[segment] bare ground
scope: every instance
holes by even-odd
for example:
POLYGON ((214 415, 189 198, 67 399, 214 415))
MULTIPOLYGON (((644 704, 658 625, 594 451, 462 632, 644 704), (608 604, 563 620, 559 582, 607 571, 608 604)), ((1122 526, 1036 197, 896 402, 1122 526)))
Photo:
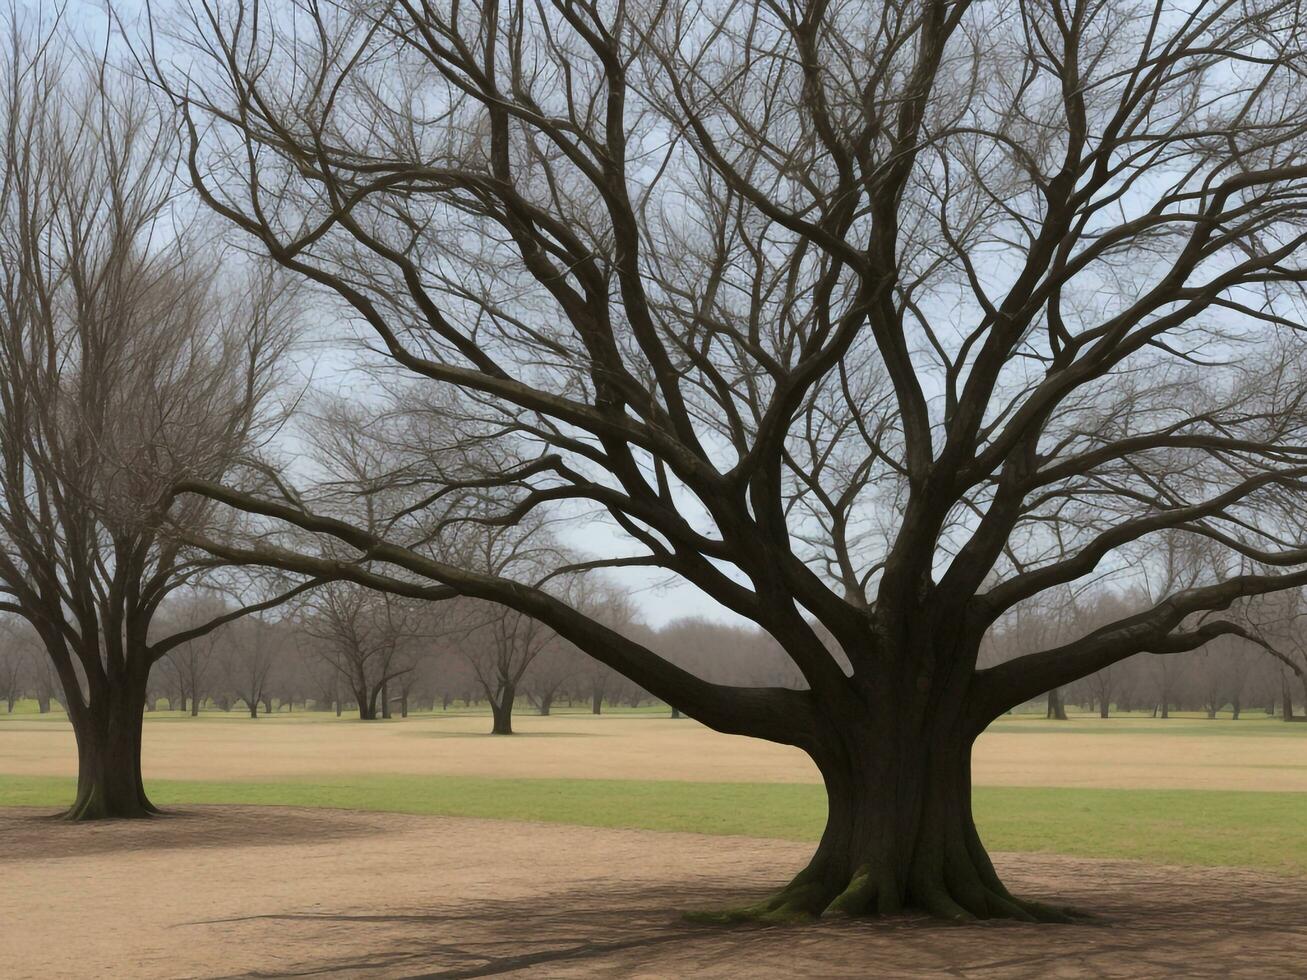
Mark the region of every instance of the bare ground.
MULTIPOLYGON (((489 718, 463 715, 414 718, 389 723, 338 722, 316 716, 312 722, 282 715, 253 721, 237 717, 169 720, 145 724, 143 764, 148 779, 238 780, 336 776, 369 773, 472 775, 511 778, 626 778, 714 781, 819 782, 819 775, 800 749, 713 732, 687 719, 563 715, 542 718, 521 712, 513 724, 523 737, 506 739, 488 736, 489 718)), ((1110 732, 1117 720, 1085 722, 1094 732, 989 732, 980 737, 973 757, 973 781, 978 785, 1307 791, 1307 737, 1221 734, 1230 721, 1212 722, 1212 733, 1200 737, 1162 737, 1165 721, 1149 732, 1110 732)), ((76 775, 76 755, 71 730, 64 722, 7 720, 0 727, 0 772, 18 775, 76 775)))
POLYGON ((477 820, 282 808, 194 807, 158 821, 69 826, 24 810, 0 810, 0 836, 8 859, 0 870, 0 943, 5 977, 425 977, 445 979, 483 977, 1016 977, 1307 976, 1307 883, 1239 870, 1166 868, 1130 862, 1015 854, 998 855, 1000 869, 1015 890, 1031 897, 1065 901, 1095 914, 1087 923, 1068 926, 999 924, 953 927, 911 917, 787 927, 728 929, 690 925, 678 910, 738 904, 757 898, 803 864, 810 846, 783 842, 477 820))

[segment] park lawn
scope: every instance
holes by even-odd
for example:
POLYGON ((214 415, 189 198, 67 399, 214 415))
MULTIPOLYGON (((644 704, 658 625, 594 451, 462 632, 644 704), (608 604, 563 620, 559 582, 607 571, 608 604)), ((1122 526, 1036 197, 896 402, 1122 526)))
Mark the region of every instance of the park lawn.
MULTIPOLYGON (((816 841, 823 824, 825 801, 822 786, 803 784, 564 779, 506 779, 468 776, 386 776, 352 778, 253 782, 150 781, 148 791, 158 805, 221 804, 304 806, 512 820, 531 820, 592 826, 816 841)), ((980 787, 973 790, 977 821, 986 844, 994 850, 1054 853, 1085 857, 1126 858, 1166 864, 1244 867, 1295 875, 1307 873, 1307 794, 1262 792, 980 787)), ((70 802, 75 784, 70 778, 0 776, 0 805, 59 807, 70 802)))

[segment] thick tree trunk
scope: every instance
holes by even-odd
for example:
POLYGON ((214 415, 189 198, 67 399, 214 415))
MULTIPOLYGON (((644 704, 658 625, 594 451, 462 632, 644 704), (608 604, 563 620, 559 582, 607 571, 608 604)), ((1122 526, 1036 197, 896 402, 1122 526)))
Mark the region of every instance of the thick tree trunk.
MULTIPOLYGON (((827 824, 813 859, 784 889, 758 906, 704 917, 724 922, 739 919, 777 921, 826 914, 889 914, 912 908, 952 920, 1001 917, 1033 921, 1067 921, 1068 913, 1014 898, 1000 881, 975 828, 971 812, 970 756, 973 737, 960 734, 959 724, 907 725, 898 717, 899 730, 830 738, 812 755, 822 773, 828 796, 827 824)), ((886 712, 886 725, 895 724, 894 712, 886 712)))
POLYGON ((1100 718, 1105 719, 1109 718, 1109 702, 1104 699, 1100 699, 1099 704, 1099 710, 1100 718))
POLYGON ((602 705, 602 694, 599 692, 594 692, 592 696, 592 714, 597 715, 601 715, 602 705))
POLYGON ((38 694, 37 698, 38 704, 38 713, 45 714, 50 712, 51 699, 50 696, 38 694))
POLYGON ((250 698, 247 702, 251 719, 257 719, 259 716, 259 702, 257 698, 250 698))
POLYGON ((191 717, 198 717, 200 704, 200 699, 193 692, 190 699, 190 713, 191 717))
POLYGON ((512 714, 516 690, 510 685, 506 685, 503 690, 498 700, 490 699, 492 714, 492 734, 499 735, 512 735, 512 714))
POLYGON ((389 720, 392 716, 391 704, 388 692, 388 683, 383 682, 380 695, 381 703, 381 717, 389 720))
POLYGON ((1294 720, 1294 712, 1292 696, 1287 676, 1283 671, 1281 675, 1282 686, 1281 690, 1282 710, 1282 717, 1284 721, 1289 722, 1294 720))
POLYGON ((360 720, 376 720, 377 716, 375 699, 369 698, 366 694, 357 698, 359 714, 360 720))
POLYGON ((671 719, 680 719, 682 716, 678 708, 674 704, 671 708, 671 719))
POLYGON ((400 712, 401 718, 407 718, 409 711, 409 700, 407 694, 402 694, 400 698, 400 712))
POLYGON ((105 691, 100 701, 84 711, 78 711, 73 725, 78 749, 79 771, 76 801, 64 815, 65 819, 77 821, 110 818, 142 818, 158 812, 145 794, 141 772, 141 729, 146 698, 144 678, 124 678, 105 691))

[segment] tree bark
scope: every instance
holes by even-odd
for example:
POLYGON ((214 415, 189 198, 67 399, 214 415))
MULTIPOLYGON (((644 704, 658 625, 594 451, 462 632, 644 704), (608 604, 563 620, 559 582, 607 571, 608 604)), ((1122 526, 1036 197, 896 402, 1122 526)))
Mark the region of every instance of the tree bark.
POLYGON ((357 696, 357 700, 360 720, 377 720, 376 700, 375 696, 369 696, 366 692, 362 692, 357 696))
POLYGON ((1046 717, 1051 719, 1062 720, 1067 720, 1065 706, 1060 689, 1055 689, 1048 692, 1047 699, 1047 704, 1046 717))
POLYGON ((499 735, 512 735, 512 714, 516 692, 514 686, 505 684, 499 699, 489 698, 492 712, 492 734, 499 735))
POLYGON ((111 818, 143 818, 159 812, 145 794, 141 772, 141 729, 146 698, 146 678, 128 676, 108 686, 88 709, 71 712, 78 751, 79 767, 77 797, 63 818, 76 821, 111 818))

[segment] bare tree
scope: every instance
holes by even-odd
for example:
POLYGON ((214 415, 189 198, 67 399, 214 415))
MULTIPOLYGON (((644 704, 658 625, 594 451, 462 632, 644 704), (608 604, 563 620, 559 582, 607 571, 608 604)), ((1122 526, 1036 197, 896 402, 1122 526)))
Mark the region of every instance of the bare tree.
POLYGON ((0 628, 0 700, 5 702, 7 713, 13 713, 16 703, 23 693, 25 677, 25 664, 18 638, 8 629, 0 628))
POLYGON ((472 670, 477 683, 489 703, 492 714, 492 735, 513 735, 512 714, 524 675, 544 652, 557 642, 556 635, 539 621, 512 608, 498 604, 477 602, 463 604, 460 613, 467 624, 458 636, 456 648, 472 670))
POLYGON ((0 114, 4 141, 0 159, 0 540, 0 607, 30 623, 56 676, 76 737, 79 761, 78 791, 69 818, 143 816, 153 811, 140 776, 140 734, 151 667, 169 651, 240 612, 167 635, 150 635, 155 614, 173 591, 213 575, 220 562, 178 543, 172 526, 220 532, 212 506, 173 499, 170 489, 182 477, 220 479, 257 438, 293 292, 282 293, 271 278, 238 276, 207 242, 179 227, 173 171, 178 148, 174 125, 154 107, 144 86, 126 80, 113 64, 78 53, 60 40, 59 29, 11 12, 0 31, 0 114))
POLYGON ((252 616, 246 621, 226 627, 220 637, 225 688, 244 702, 252 720, 258 718, 260 702, 264 702, 267 713, 272 712, 271 695, 273 673, 277 666, 281 642, 276 626, 252 616))
MULTIPOLYGON (((158 667, 172 682, 172 688, 177 692, 178 708, 184 710, 188 700, 191 717, 198 717, 201 705, 209 694, 209 685, 219 643, 226 639, 226 634, 220 629, 203 634, 175 647, 159 662, 158 667)), ((220 617, 230 610, 220 599, 195 596, 169 610, 172 630, 192 629, 220 617)))
MULTIPOLYGON (((412 629, 410 622, 411 613, 401 600, 346 582, 332 582, 318 590, 305 608, 300 628, 321 642, 312 649, 331 667, 338 681, 353 694, 361 720, 375 720, 387 705, 386 693, 389 682, 413 670, 413 663, 404 653, 404 644, 412 629)), ((339 707, 340 699, 337 693, 333 698, 339 707)))
POLYGON ((184 72, 156 65, 191 134, 190 177, 202 198, 287 269, 336 292, 398 370, 452 393, 502 465, 473 476, 432 469, 430 497, 494 485, 510 492, 504 525, 536 512, 601 514, 631 548, 589 563, 662 568, 769 632, 802 673, 806 690, 709 683, 581 612, 533 578, 471 569, 400 525, 364 528, 316 511, 296 492, 254 493, 195 478, 184 489, 352 548, 345 563, 323 547, 210 542, 219 555, 436 599, 462 596, 509 605, 711 727, 802 747, 822 772, 829 798, 828 824, 810 865, 748 916, 886 912, 910 905, 947 918, 1061 919, 1064 913, 1012 897, 995 873, 971 819, 969 765, 973 739, 998 714, 1138 653, 1177 654, 1246 628, 1222 611, 1238 598, 1307 584, 1300 510, 1306 469, 1300 248, 1307 243, 1307 89, 1297 0, 1083 3, 1067 0, 652 4, 525 3, 284 5, 195 0, 184 72), (1127 580, 1140 574, 1128 553, 1164 531, 1250 562, 1206 562, 1201 577, 1117 621, 989 667, 977 665, 986 631, 1017 605, 1109 572, 1127 580))

